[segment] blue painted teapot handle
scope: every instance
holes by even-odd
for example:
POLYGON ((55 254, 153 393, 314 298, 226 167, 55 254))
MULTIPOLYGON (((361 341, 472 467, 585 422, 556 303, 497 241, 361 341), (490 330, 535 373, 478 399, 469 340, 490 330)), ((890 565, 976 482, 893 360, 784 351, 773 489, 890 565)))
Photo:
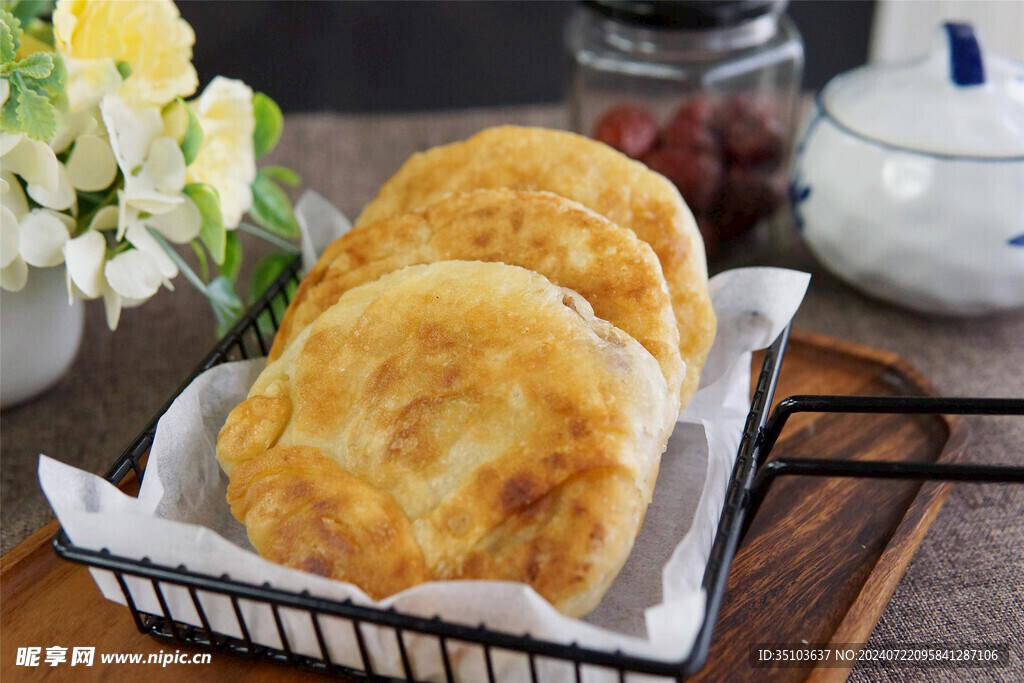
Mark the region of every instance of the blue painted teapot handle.
POLYGON ((943 25, 947 35, 950 60, 950 78, 953 84, 959 87, 964 87, 983 84, 985 80, 984 67, 980 47, 973 28, 970 24, 948 22, 943 25))

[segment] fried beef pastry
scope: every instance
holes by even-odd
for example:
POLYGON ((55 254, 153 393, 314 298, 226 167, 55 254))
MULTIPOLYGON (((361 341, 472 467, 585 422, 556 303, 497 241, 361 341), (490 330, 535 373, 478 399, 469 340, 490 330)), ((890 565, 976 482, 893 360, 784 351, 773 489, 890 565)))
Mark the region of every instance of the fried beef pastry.
POLYGON ((651 495, 661 455, 675 419, 664 378, 655 359, 633 338, 597 317, 583 297, 523 268, 493 263, 452 261, 409 267, 347 291, 262 372, 245 400, 230 414, 218 438, 217 457, 230 478, 228 500, 258 552, 275 562, 354 583, 377 599, 429 579, 499 579, 526 582, 566 614, 578 616, 595 607, 628 556, 651 495))
POLYGON ((676 403, 685 370, 679 354, 679 335, 664 277, 654 251, 632 233, 577 203, 551 193, 494 189, 455 194, 424 209, 363 225, 329 245, 314 268, 302 282, 285 315, 268 358, 274 361, 296 335, 349 289, 406 266, 448 260, 479 260, 520 266, 542 274, 556 284, 579 292, 592 306, 595 314, 635 338, 657 359, 676 403))
POLYGON ((694 219, 676 188, 664 177, 602 143, 564 131, 507 126, 484 130, 467 140, 414 154, 380 190, 376 198, 367 205, 355 224, 360 226, 432 204, 447 194, 476 189, 505 187, 514 189, 550 191, 576 201, 634 233, 653 248, 661 263, 678 323, 681 355, 687 369, 681 392, 682 406, 686 405, 698 387, 700 372, 714 337, 716 321, 707 288, 707 274, 703 242, 694 219))

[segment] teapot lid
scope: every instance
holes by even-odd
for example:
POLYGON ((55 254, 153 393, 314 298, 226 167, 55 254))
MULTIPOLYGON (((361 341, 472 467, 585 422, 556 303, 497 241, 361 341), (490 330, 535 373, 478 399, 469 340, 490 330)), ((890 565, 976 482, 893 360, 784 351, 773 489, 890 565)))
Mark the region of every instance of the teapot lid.
POLYGON ((1024 159, 1024 64, 984 53, 971 25, 962 23, 945 23, 935 31, 931 53, 923 58, 906 63, 864 66, 833 79, 820 94, 819 104, 827 114, 854 133, 894 147, 935 155, 992 159, 1024 159))

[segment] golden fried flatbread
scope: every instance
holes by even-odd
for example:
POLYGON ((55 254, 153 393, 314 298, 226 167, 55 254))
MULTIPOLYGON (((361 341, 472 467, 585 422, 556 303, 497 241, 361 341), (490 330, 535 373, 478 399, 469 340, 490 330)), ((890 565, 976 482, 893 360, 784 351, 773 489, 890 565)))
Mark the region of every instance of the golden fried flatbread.
POLYGON ((474 260, 506 263, 536 271, 555 283, 585 296, 597 315, 635 338, 658 360, 671 393, 677 398, 685 370, 679 354, 679 336, 671 302, 657 257, 648 245, 626 230, 577 203, 551 193, 493 189, 452 195, 424 209, 363 225, 330 244, 312 270, 302 282, 285 315, 268 358, 274 361, 293 338, 349 289, 406 266, 448 260, 474 260))
POLYGON ((494 263, 450 261, 409 267, 348 291, 263 370, 246 399, 230 414, 218 438, 217 457, 230 478, 228 497, 234 515, 245 524, 255 549, 273 561, 356 584, 377 599, 429 579, 499 579, 526 582, 566 614, 581 615, 596 605, 627 557, 649 502, 661 454, 676 418, 658 363, 635 339, 595 316, 585 298, 523 268, 494 263))
POLYGON ((679 326, 681 355, 687 369, 682 388, 682 406, 686 405, 698 386, 701 369, 714 337, 716 322, 707 289, 707 274, 703 243, 693 217, 676 188, 667 179, 604 144, 566 131, 506 126, 485 130, 465 141, 435 148, 412 156, 381 189, 377 197, 366 206, 356 225, 363 225, 432 204, 447 194, 475 189, 504 187, 521 190, 545 190, 573 199, 622 226, 630 229, 653 248, 662 266, 679 326))

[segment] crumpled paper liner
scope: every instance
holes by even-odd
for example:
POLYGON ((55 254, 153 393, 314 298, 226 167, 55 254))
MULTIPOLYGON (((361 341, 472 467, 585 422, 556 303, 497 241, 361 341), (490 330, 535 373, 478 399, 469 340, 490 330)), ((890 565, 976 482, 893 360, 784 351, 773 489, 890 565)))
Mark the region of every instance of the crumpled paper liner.
MULTIPOLYGON (((101 478, 40 455, 39 476, 45 495, 73 544, 112 553, 213 576, 229 575, 232 579, 339 601, 343 600, 476 626, 483 624, 505 632, 668 661, 679 660, 689 652, 704 614, 705 597, 701 584, 749 405, 751 351, 768 346, 792 318, 806 290, 809 275, 780 269, 752 268, 724 272, 711 280, 709 289, 718 318, 718 334, 703 372, 701 388, 681 416, 663 457, 653 498, 631 556, 599 607, 581 621, 563 616, 526 584, 492 581, 453 581, 422 584, 380 601, 373 601, 357 587, 273 564, 259 557, 248 542, 244 527, 231 517, 225 498, 227 480, 215 458, 215 438, 229 411, 242 400, 265 363, 260 359, 222 364, 202 374, 180 395, 160 421, 138 498, 130 498, 101 478)), ((347 221, 321 197, 308 195, 297 204, 307 260, 347 226, 347 221)), ((395 630, 362 624, 362 633, 374 670, 380 675, 403 676, 395 630)), ((362 669, 362 662, 350 621, 322 616, 319 620, 333 663, 362 669)), ((417 680, 445 680, 437 637, 405 633, 404 640, 417 680)), ((279 610, 292 652, 319 658, 319 646, 308 612, 279 610)), ((242 599, 241 608, 252 641, 278 649, 282 646, 270 607, 242 599)), ((486 680, 484 654, 480 645, 448 641, 447 646, 456 680, 486 680)), ((218 633, 242 637, 231 602, 226 597, 199 591, 198 596, 211 626, 218 633)), ((494 649, 492 659, 499 681, 529 680, 529 662, 524 655, 494 649)), ((163 594, 176 621, 202 626, 187 589, 162 583, 163 594)), ((125 577, 138 610, 163 613, 149 580, 125 577)), ((539 658, 536 666, 542 680, 574 680, 572 664, 539 658)), ((110 571, 90 570, 104 597, 124 605, 123 594, 110 571)), ((585 681, 616 680, 616 673, 584 666, 585 681)))

